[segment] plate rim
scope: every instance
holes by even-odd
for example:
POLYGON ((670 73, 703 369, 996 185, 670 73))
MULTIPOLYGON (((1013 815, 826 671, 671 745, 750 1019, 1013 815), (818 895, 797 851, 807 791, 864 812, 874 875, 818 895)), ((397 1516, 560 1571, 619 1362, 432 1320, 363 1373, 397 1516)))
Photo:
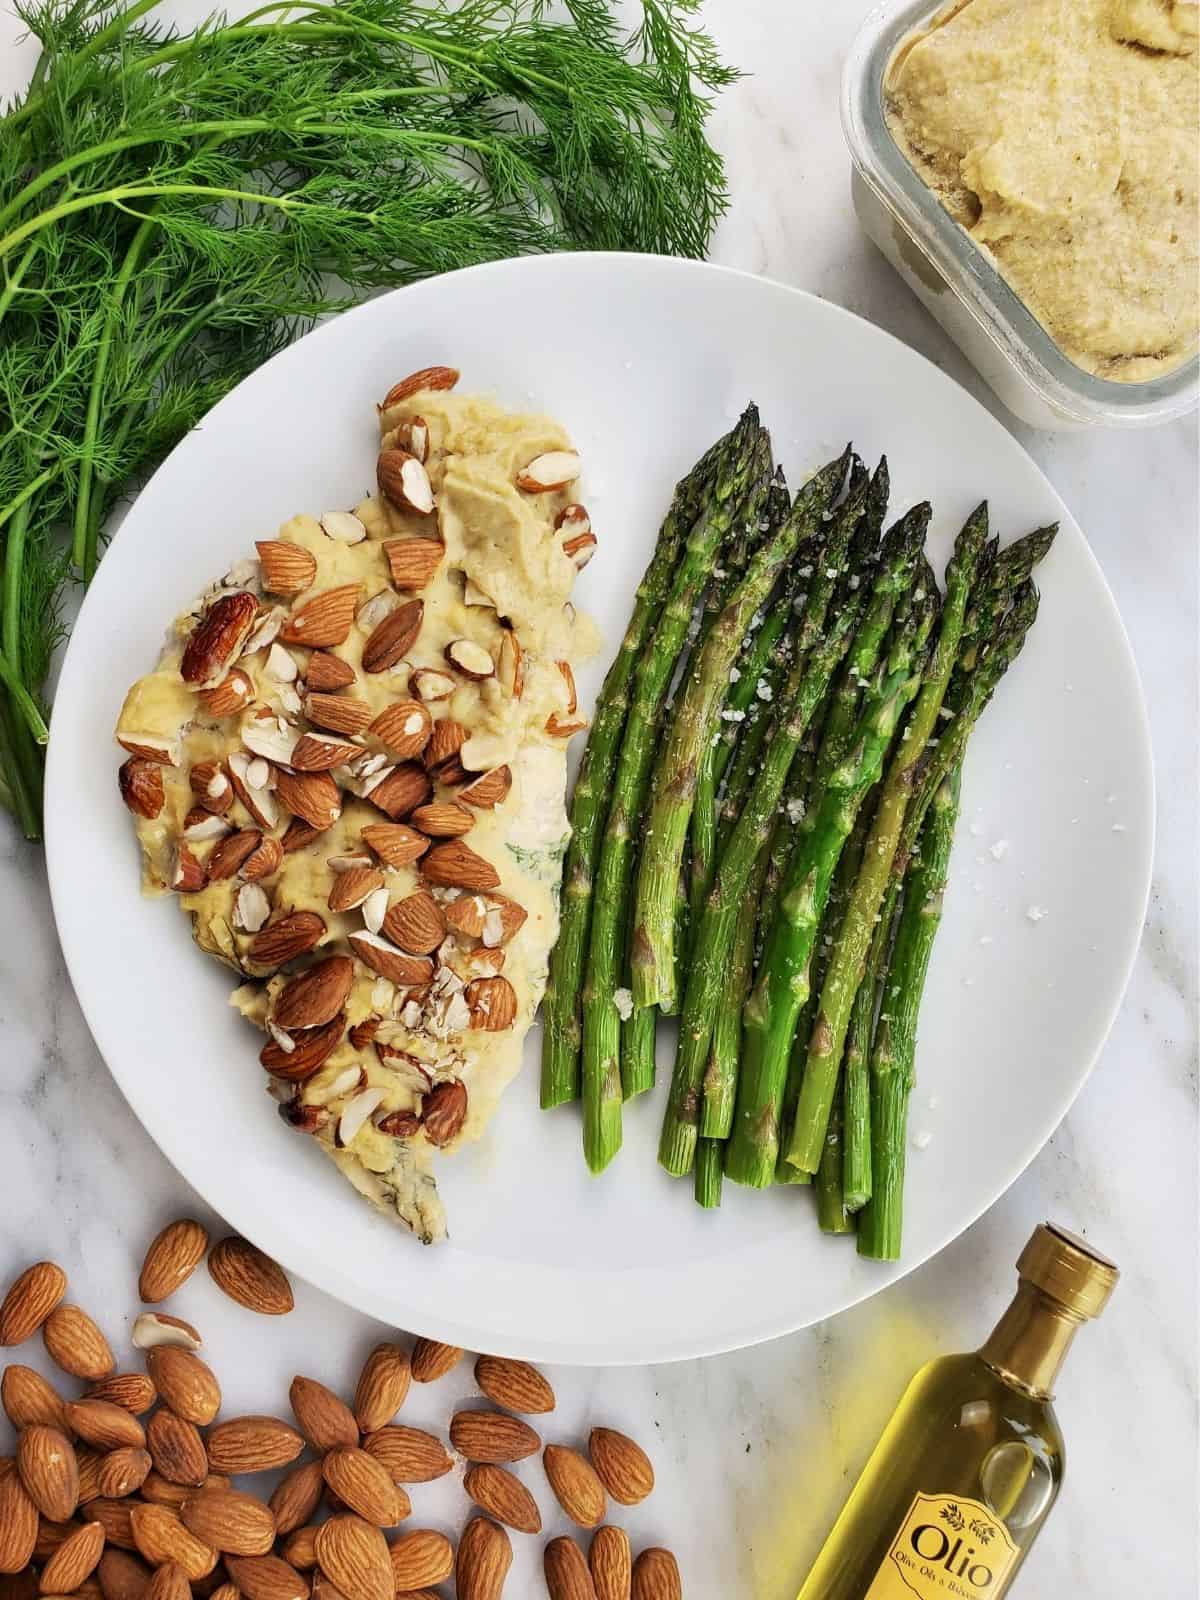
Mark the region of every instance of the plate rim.
MULTIPOLYGON (((962 1214, 927 1249, 881 1270, 878 1280, 848 1294, 817 1317, 785 1313, 748 1334, 661 1338, 641 1352, 610 1353, 598 1339, 565 1350, 556 1341, 488 1333, 488 1349, 496 1353, 573 1365, 623 1366, 703 1358, 771 1341, 833 1317, 884 1291, 942 1252, 1003 1197, 1045 1147, 1088 1082, 1124 1002, 1140 947, 1152 888, 1157 826, 1157 779, 1150 722, 1140 670, 1122 614, 1094 549, 1053 483, 1004 421, 927 355, 875 322, 810 290, 744 269, 708 262, 634 252, 595 251, 519 257, 481 263, 387 291, 321 323, 273 355, 218 402, 196 426, 205 426, 245 386, 306 341, 332 337, 350 319, 379 313, 377 307, 435 283, 510 272, 571 271, 574 264, 604 262, 617 270, 631 263, 667 273, 696 273, 745 281, 820 305, 822 313, 863 325, 952 384, 1019 448, 1056 506, 1060 520, 1072 528, 1115 622, 1135 691, 1139 787, 1144 789, 1148 825, 1141 835, 1140 873, 1143 884, 1138 919, 1130 918, 1114 996, 1100 1021, 1088 1059, 1067 1094, 1046 1111, 1045 1130, 1020 1157, 996 1193, 962 1214)), ((139 1079, 129 1080, 113 1066, 106 1043, 119 1060, 119 1039, 76 983, 74 954, 62 932, 70 893, 59 841, 67 835, 68 809, 58 802, 59 749, 52 737, 46 753, 45 853, 52 911, 72 989, 101 1058, 134 1115, 171 1166, 219 1216, 270 1253, 291 1274, 362 1313, 393 1324, 395 1305, 367 1284, 345 1278, 335 1259, 321 1262, 318 1270, 298 1258, 286 1239, 275 1241, 269 1213, 246 1214, 248 1205, 216 1206, 202 1183, 201 1161, 188 1162, 188 1145, 168 1121, 162 1129, 152 1102, 143 1110, 139 1079)), ((480 1329, 421 1311, 423 1334, 475 1349, 480 1329)), ((56 696, 87 675, 73 667, 78 624, 97 593, 89 589, 61 661, 56 696)), ((160 463, 127 510, 166 472, 190 433, 160 463)))

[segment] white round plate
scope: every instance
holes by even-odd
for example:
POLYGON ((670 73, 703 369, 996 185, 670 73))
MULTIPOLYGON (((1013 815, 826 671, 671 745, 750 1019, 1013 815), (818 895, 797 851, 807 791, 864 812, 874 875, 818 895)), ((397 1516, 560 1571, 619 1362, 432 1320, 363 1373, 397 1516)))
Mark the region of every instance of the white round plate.
MULTIPOLYGON (((293 1272, 378 1318, 463 1346, 572 1363, 660 1362, 744 1346, 819 1320, 876 1291, 950 1241, 1002 1193, 1045 1142, 1080 1088, 1110 1027, 1134 956, 1148 890, 1153 828, 1152 758, 1136 669, 1112 598, 1079 529, 1042 475, 999 423, 933 365, 872 325, 814 297, 757 278, 688 262, 614 255, 567 255, 487 265, 392 293, 322 327, 256 371, 181 444, 141 494, 101 565, 74 630, 55 702, 46 799, 47 847, 55 911, 72 980, 99 1047, 138 1116, 169 1158, 219 1212, 293 1272), (154 665, 167 620, 292 513, 354 502, 374 480, 374 402, 399 375, 437 361, 461 366, 462 386, 562 418, 585 457, 585 491, 600 545, 577 590, 614 649, 673 483, 750 398, 756 399, 793 484, 852 439, 868 461, 888 452, 895 512, 923 497, 935 506, 931 552, 939 571, 961 521, 983 495, 1005 541, 1057 517, 1063 530, 1040 574, 1042 617, 971 744, 947 907, 924 1002, 912 1126, 903 1264, 893 1268, 859 1260, 852 1241, 819 1234, 809 1192, 726 1190, 720 1212, 704 1213, 654 1162, 667 1057, 656 1093, 627 1107, 625 1149, 600 1180, 585 1171, 576 1109, 537 1110, 539 1030, 528 1041, 526 1068, 481 1144, 439 1165, 453 1238, 429 1251, 368 1209, 315 1148, 283 1127, 264 1091, 255 1037, 226 1004, 231 976, 196 950, 176 906, 140 899, 134 834, 117 794, 113 727, 127 684, 154 665)), ((602 658, 580 680, 589 702, 607 664, 602 658)))

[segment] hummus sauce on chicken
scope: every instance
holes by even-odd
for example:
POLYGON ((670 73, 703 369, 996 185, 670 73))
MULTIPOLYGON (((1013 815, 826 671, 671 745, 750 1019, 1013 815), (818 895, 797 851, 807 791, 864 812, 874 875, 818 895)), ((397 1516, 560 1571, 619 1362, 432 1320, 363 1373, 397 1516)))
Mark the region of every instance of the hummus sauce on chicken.
POLYGON ((200 946, 242 976, 231 1002, 268 1036, 261 1059, 284 1121, 318 1141, 353 1186, 431 1243, 447 1231, 432 1169, 434 1153, 478 1136, 521 1062, 523 1042, 544 988, 568 826, 564 805, 567 740, 581 728, 571 665, 596 649, 594 627, 568 603, 574 580, 595 544, 575 487, 579 464, 565 430, 547 417, 511 414, 487 398, 453 394, 449 369, 432 369, 430 383, 381 408, 380 493, 347 512, 293 516, 176 622, 157 669, 130 688, 116 730, 128 758, 120 784, 137 826, 147 893, 175 892, 200 946))
POLYGON ((886 86, 888 126, 910 161, 949 212, 991 256, 1012 287, 1071 361, 1098 377, 1129 382, 1151 379, 1177 367, 1196 351, 1198 323, 1198 90, 1200 9, 1195 0, 958 0, 900 46, 889 67, 886 86))

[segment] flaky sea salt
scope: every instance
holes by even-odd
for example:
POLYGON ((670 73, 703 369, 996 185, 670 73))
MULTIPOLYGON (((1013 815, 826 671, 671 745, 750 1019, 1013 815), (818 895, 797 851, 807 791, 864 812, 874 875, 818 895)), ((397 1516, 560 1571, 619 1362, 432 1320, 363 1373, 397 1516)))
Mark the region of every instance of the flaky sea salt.
POLYGON ((999 839, 990 846, 989 852, 993 859, 997 861, 1004 859, 1008 852, 1009 848, 1009 842, 1005 839, 999 839))
POLYGON ((1025 911, 1026 918, 1032 923, 1036 924, 1045 918, 1048 914, 1045 908, 1035 904, 1031 904, 1025 911))
POLYGON ((613 1001, 621 1021, 628 1021, 633 1014, 633 997, 631 991, 627 988, 620 988, 614 992, 613 1001))

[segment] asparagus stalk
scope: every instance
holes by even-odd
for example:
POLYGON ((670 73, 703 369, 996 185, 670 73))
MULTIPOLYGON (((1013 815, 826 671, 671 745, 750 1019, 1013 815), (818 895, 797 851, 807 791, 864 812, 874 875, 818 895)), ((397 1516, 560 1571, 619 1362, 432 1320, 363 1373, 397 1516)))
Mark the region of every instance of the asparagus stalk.
POLYGON ((847 1032, 840 1094, 842 1103, 842 1186, 845 1209, 851 1214, 862 1209, 872 1193, 871 1126, 869 1067, 881 979, 886 968, 888 948, 893 934, 894 903, 890 895, 885 897, 885 907, 874 933, 863 979, 855 996, 847 1032))
POLYGON ((831 775, 812 828, 803 834, 783 876, 776 909, 765 941, 758 978, 745 1007, 742 1058, 734 1123, 726 1158, 726 1176, 751 1186, 764 1187, 773 1180, 778 1153, 781 1104, 796 1019, 807 996, 809 962, 836 865, 863 798, 875 782, 901 716, 917 692, 934 608, 931 597, 906 620, 865 704, 850 754, 831 775))
POLYGON ((920 837, 921 847, 908 872, 903 905, 885 987, 885 998, 871 1059, 873 1193, 859 1220, 858 1249, 862 1255, 879 1260, 897 1260, 900 1251, 907 1114, 913 1079, 918 1015, 932 948, 941 919, 947 872, 959 802, 961 766, 955 766, 936 790, 920 837))
POLYGON ((712 475, 718 451, 730 444, 728 436, 712 448, 676 486, 672 502, 660 529, 655 549, 637 590, 634 607, 620 647, 601 689, 573 795, 570 817, 572 831, 565 862, 559 936, 550 957, 549 978, 543 1005, 544 1026, 540 1099, 546 1110, 578 1097, 581 1032, 580 993, 591 918, 593 881, 600 848, 602 827, 607 814, 613 763, 623 733, 634 672, 667 596, 686 533, 694 521, 712 475))
POLYGON ((678 1008, 674 945, 674 898, 691 811, 700 756, 716 722, 716 713, 749 621, 768 595, 802 539, 814 531, 846 474, 845 454, 818 471, 800 491, 783 526, 752 555, 746 574, 711 630, 694 668, 690 671, 661 752, 644 832, 644 842, 636 889, 636 911, 631 973, 635 1005, 657 1004, 670 1014, 678 1008))
POLYGON ((695 1197, 698 1204, 708 1209, 720 1207, 723 1175, 723 1141, 713 1138, 704 1138, 699 1141, 696 1155, 695 1174, 695 1197))
POLYGON ((699 1131, 701 1139, 727 1139, 732 1128, 742 1031, 742 1012, 752 981, 759 900, 770 859, 770 841, 763 844, 736 912, 727 969, 716 1004, 708 1057, 703 1073, 699 1131))
POLYGON ((818 1224, 822 1232, 837 1235, 853 1232, 854 1223, 845 1203, 843 1184, 843 1086, 839 1084, 832 1107, 817 1173, 812 1177, 817 1207, 818 1224))
POLYGON ((840 1065, 850 1010, 862 978, 867 952, 887 885, 901 830, 923 752, 938 723, 938 715, 958 654, 969 595, 987 538, 986 503, 970 516, 957 540, 946 572, 947 590, 938 636, 924 679, 885 778, 863 862, 821 992, 821 998, 810 1042, 787 1157, 794 1166, 812 1173, 817 1167, 840 1065))
POLYGON ((641 820, 661 710, 712 560, 735 521, 753 481, 760 432, 757 409, 751 405, 719 452, 710 490, 689 532, 658 620, 635 665, 630 704, 613 778, 610 803, 599 854, 582 998, 582 1076, 585 1156, 592 1171, 601 1171, 611 1160, 621 1143, 620 1019, 615 997, 624 968, 624 943, 635 832, 641 820))

